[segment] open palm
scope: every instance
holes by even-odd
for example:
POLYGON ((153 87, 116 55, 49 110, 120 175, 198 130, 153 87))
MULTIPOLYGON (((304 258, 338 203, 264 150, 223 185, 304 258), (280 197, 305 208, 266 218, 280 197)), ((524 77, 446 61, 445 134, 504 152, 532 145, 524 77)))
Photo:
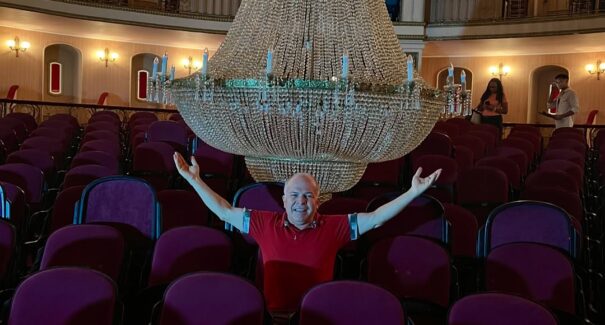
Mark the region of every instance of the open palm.
POLYGON ((437 170, 428 176, 424 178, 420 177, 423 168, 419 167, 414 175, 412 179, 410 191, 411 191, 417 196, 421 194, 434 184, 438 178, 442 170, 441 168, 437 170))
POLYGON ((180 153, 175 152, 173 156, 174 161, 177 169, 179 173, 183 178, 189 182, 193 181, 194 179, 199 177, 200 169, 198 164, 194 157, 191 158, 192 165, 189 165, 185 160, 180 153))

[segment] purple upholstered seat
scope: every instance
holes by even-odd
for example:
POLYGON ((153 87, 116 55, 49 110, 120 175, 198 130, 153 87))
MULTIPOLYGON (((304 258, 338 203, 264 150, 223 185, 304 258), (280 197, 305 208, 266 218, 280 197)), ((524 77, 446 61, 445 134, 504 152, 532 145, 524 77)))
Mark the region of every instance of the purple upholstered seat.
POLYGON ((583 180, 575 178, 569 174, 563 171, 552 169, 540 168, 528 176, 525 182, 525 188, 548 187, 558 188, 576 193, 580 193, 583 180))
POLYGON ((476 166, 482 166, 493 167, 505 173, 509 183, 512 188, 517 191, 521 189, 521 180, 522 176, 521 171, 517 163, 510 159, 505 157, 489 156, 490 157, 485 157, 476 162, 476 166))
POLYGON ((98 165, 103 166, 108 169, 114 174, 118 174, 120 169, 119 162, 117 158, 109 154, 102 151, 87 151, 83 152, 79 152, 72 160, 71 164, 71 168, 83 165, 98 165))
POLYGON ((453 304, 450 310, 448 320, 448 325, 508 325, 512 324, 521 325, 557 325, 558 323, 553 314, 546 308, 532 301, 517 296, 500 293, 481 293, 464 297, 453 304))
POLYGON ((515 147, 503 146, 499 146, 493 151, 493 156, 496 156, 508 158, 516 162, 519 167, 522 175, 526 175, 529 169, 530 165, 531 157, 528 157, 526 152, 520 149, 515 147))
POLYGON ((406 316, 397 298, 392 294, 384 289, 368 283, 349 281, 336 281, 318 285, 307 292, 301 303, 299 325, 333 325, 398 324, 406 324, 406 316))
POLYGON ((84 131, 86 133, 88 133, 96 131, 102 131, 100 130, 111 132, 117 135, 120 131, 120 125, 112 122, 102 121, 94 121, 96 122, 89 123, 86 127, 84 131))
POLYGON ((427 136, 410 154, 413 165, 415 159, 423 155, 431 154, 432 155, 442 155, 447 157, 451 157, 453 152, 453 145, 452 141, 450 137, 442 133, 436 132, 430 132, 427 136))
POLYGON ((458 205, 446 203, 443 203, 445 217, 451 224, 450 230, 451 246, 451 251, 452 255, 456 256, 475 257, 477 236, 479 227, 477 219, 473 213, 466 209, 458 205))
POLYGON ((537 154, 534 144, 527 138, 523 138, 512 136, 502 140, 501 146, 505 147, 509 147, 516 148, 524 152, 531 163, 536 158, 537 154))
POLYGON ((198 146, 194 154, 195 157, 200 166, 201 174, 208 174, 221 176, 229 179, 233 174, 233 168, 235 155, 221 151, 209 145, 198 139, 198 146))
POLYGON ((11 129, 15 132, 17 139, 19 142, 23 142, 23 140, 27 138, 28 134, 28 132, 26 124, 20 120, 15 118, 5 117, 4 118, 0 118, 0 128, 4 128, 11 129))
POLYGON ((176 169, 173 159, 174 149, 171 145, 163 142, 150 142, 144 143, 137 146, 134 152, 133 165, 133 173, 138 176, 147 180, 157 190, 161 190, 169 188, 175 173, 176 169))
POLYGON ((119 118, 119 117, 114 116, 105 114, 98 114, 94 113, 88 121, 89 124, 94 124, 100 122, 109 123, 113 125, 119 129, 121 126, 121 122, 119 118))
POLYGON ((515 294, 522 296, 545 305, 549 307, 572 315, 576 313, 575 298, 575 277, 572 263, 567 255, 558 249, 550 246, 534 243, 513 243, 494 248, 486 258, 485 271, 485 286, 487 290, 515 294))
POLYGON ((43 195, 45 184, 43 171, 38 168, 27 164, 19 163, 8 164, 0 165, 0 181, 13 184, 21 188, 25 192, 27 204, 38 204, 42 203, 43 195))
POLYGON ((81 142, 82 144, 93 140, 108 140, 113 142, 118 143, 120 142, 120 138, 119 135, 113 132, 106 130, 96 130, 94 131, 86 132, 81 142))
POLYGON ((99 225, 88 224, 84 225, 69 225, 57 230, 50 235, 46 243, 40 266, 41 270, 59 266, 73 266, 90 268, 101 272, 111 277, 114 281, 118 281, 122 267, 125 251, 125 242, 121 233, 116 229, 112 227, 104 225, 99 225))
POLYGON ((158 121, 151 123, 147 131, 147 141, 152 142, 164 142, 169 144, 177 151, 184 153, 186 152, 188 145, 187 131, 182 125, 174 121, 158 121))
POLYGON ((12 153, 10 152, 16 151, 19 147, 19 143, 15 133, 12 129, 6 128, 1 128, 0 126, 0 143, 2 144, 4 153, 2 154, 12 153))
POLYGON ((400 236, 380 241, 374 245, 368 254, 368 281, 388 290, 400 299, 412 299, 431 303, 445 308, 449 307, 451 279, 450 257, 445 248, 433 241, 424 238, 412 236, 400 236))
POLYGON ((65 175, 63 183, 63 188, 68 188, 74 186, 83 186, 87 185, 93 181, 97 179, 109 176, 116 175, 110 169, 100 165, 82 165, 73 168, 68 171, 65 175))
POLYGON ((457 184, 457 196, 458 204, 468 209, 475 214, 480 226, 484 223, 489 213, 496 207, 503 203, 508 202, 509 196, 509 186, 507 176, 501 170, 491 167, 482 166, 473 168, 460 174, 457 184))
POLYGON ((37 128, 37 123, 35 119, 31 114, 19 112, 12 112, 14 113, 10 113, 5 116, 6 117, 17 119, 21 121, 26 125, 28 133, 29 132, 31 132, 37 128))
POLYGON ((582 229, 581 226, 584 221, 584 208, 579 193, 559 188, 547 187, 534 187, 530 188, 526 188, 521 194, 521 199, 540 201, 550 203, 560 207, 566 211, 569 215, 573 217, 574 224, 578 223, 577 229, 582 229))
POLYGON ((162 208, 162 224, 163 232, 173 228, 184 226, 196 225, 203 226, 208 224, 208 209, 198 195, 194 192, 183 190, 165 190, 158 192, 157 196, 162 208))
POLYGON ((243 279, 233 275, 207 272, 201 272, 182 277, 175 281, 167 288, 162 304, 159 324, 163 325, 182 324, 234 324, 259 325, 263 324, 264 310, 264 301, 262 295, 254 286, 243 279))
POLYGON ((388 193, 399 190, 400 188, 400 182, 405 160, 402 158, 376 163, 369 163, 358 184, 354 186, 351 190, 353 197, 365 200, 369 202, 376 197, 388 193))
POLYGON ((21 144, 21 149, 35 149, 45 151, 49 153, 53 157, 56 169, 61 171, 65 157, 65 148, 63 143, 59 140, 47 137, 41 136, 34 136, 36 137, 31 137, 24 141, 22 145, 21 144))
POLYGON ((30 165, 39 168, 43 173, 45 177, 46 181, 50 183, 54 179, 55 173, 55 166, 53 158, 48 152, 42 150, 36 149, 22 149, 24 150, 19 150, 12 153, 7 157, 6 163, 21 163, 30 165))
POLYGON ((476 136, 464 134, 456 137, 452 139, 454 146, 460 145, 464 146, 472 150, 473 152, 474 159, 477 160, 485 156, 487 149, 486 141, 476 136))
POLYGON ((544 152, 542 158, 543 161, 554 159, 558 159, 567 160, 574 163, 583 168, 585 163, 585 156, 575 151, 568 149, 549 149, 544 152))
POLYGON ((361 212, 365 212, 367 205, 367 201, 361 199, 344 197, 334 197, 329 200, 321 204, 318 209, 318 213, 325 215, 340 215, 361 212))
POLYGON ((232 245, 230 239, 223 233, 215 229, 199 226, 187 226, 172 229, 162 234, 155 245, 149 278, 149 286, 167 284, 185 274, 200 271, 226 272, 230 270, 232 254, 232 245))
POLYGON ((72 128, 77 129, 79 128, 79 124, 77 118, 68 114, 54 114, 56 115, 51 115, 48 120, 42 122, 40 126, 44 124, 48 124, 49 125, 62 123, 65 124, 69 124, 72 128))
MULTIPOLYGON (((440 202, 430 196, 422 195, 411 202, 403 211, 380 227, 369 231, 364 236, 369 246, 383 239, 403 235, 416 235, 432 239, 444 243, 448 243, 448 237, 449 225, 447 220, 444 216, 444 209, 440 202)), ((369 203, 367 209, 368 212, 373 211, 384 204, 394 199, 402 193, 397 192, 387 194, 376 198, 369 203)))
POLYGON ((10 266, 13 260, 15 254, 16 240, 16 232, 15 227, 11 224, 3 220, 0 220, 0 288, 3 288, 5 283, 6 277, 8 276, 7 272, 10 270, 10 266))
POLYGON ((108 223, 120 226, 129 233, 124 235, 128 241, 130 236, 141 236, 149 240, 156 240, 161 232, 160 215, 160 207, 153 189, 148 183, 140 179, 126 176, 110 176, 95 181, 86 187, 77 206, 77 217, 74 223, 108 223))
POLYGON ((538 170, 555 170, 563 172, 574 178, 578 183, 578 184, 582 184, 584 177, 584 170, 578 165, 570 161, 558 159, 551 159, 549 160, 542 161, 538 167, 538 170))
POLYGON ((465 133, 471 128, 473 124, 469 121, 467 119, 461 118, 451 118, 446 120, 445 119, 445 123, 452 124, 458 126, 459 130, 460 130, 460 134, 464 134, 465 133))
POLYGON ((80 148, 80 152, 93 151, 102 151, 114 157, 119 158, 121 155, 121 151, 119 143, 111 140, 107 140, 103 139, 104 140, 91 140, 83 144, 80 148))
POLYGON ((567 139, 562 136, 558 138, 554 138, 550 140, 548 145, 547 150, 554 149, 562 149, 571 150, 576 152, 582 155, 586 155, 586 152, 588 148, 587 144, 584 142, 580 142, 574 139, 567 139))
POLYGON ((99 272, 90 269, 66 267, 50 269, 36 273, 22 282, 16 290, 12 303, 8 323, 12 325, 40 324, 51 325, 80 324, 99 325, 110 325, 113 321, 117 295, 115 285, 109 277, 99 272))
POLYGON ((114 111, 108 110, 100 110, 102 111, 97 111, 92 114, 91 119, 102 116, 105 117, 109 117, 115 120, 120 120, 120 116, 114 111))
POLYGON ((564 210, 551 204, 535 201, 517 201, 500 206, 492 212, 482 230, 478 242, 478 252, 480 256, 486 256, 494 249, 502 245, 518 242, 533 242, 553 246, 567 252, 574 258, 577 254, 578 236, 571 218, 564 210))
POLYGON ((62 227, 72 224, 74 221, 76 203, 80 198, 85 186, 72 186, 64 189, 58 194, 54 202, 49 221, 49 232, 51 233, 62 227))

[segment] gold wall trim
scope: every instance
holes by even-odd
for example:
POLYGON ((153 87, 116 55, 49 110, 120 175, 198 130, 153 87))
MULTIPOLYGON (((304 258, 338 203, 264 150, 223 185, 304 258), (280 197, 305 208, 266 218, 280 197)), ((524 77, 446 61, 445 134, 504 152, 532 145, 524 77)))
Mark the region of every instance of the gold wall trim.
POLYGON ((599 27, 601 28, 582 29, 551 31, 542 32, 514 33, 490 34, 463 35, 457 36, 439 36, 431 37, 427 36, 424 40, 428 41, 455 40, 466 40, 487 39, 510 38, 540 37, 549 36, 574 35, 572 34, 585 34, 605 32, 605 27, 599 27))
POLYGON ((508 25, 517 24, 526 24, 559 21, 566 21, 592 19, 604 18, 605 14, 578 14, 574 15, 563 15, 543 16, 523 18, 511 19, 487 20, 452 21, 447 21, 427 22, 427 28, 434 27, 455 27, 478 26, 508 25))

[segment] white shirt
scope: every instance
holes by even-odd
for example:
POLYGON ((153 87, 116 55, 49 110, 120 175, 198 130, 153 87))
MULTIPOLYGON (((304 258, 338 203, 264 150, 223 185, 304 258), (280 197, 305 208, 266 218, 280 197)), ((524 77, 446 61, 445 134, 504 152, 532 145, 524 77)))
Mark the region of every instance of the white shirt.
MULTIPOLYGON (((559 115, 564 114, 572 110, 574 113, 578 113, 579 109, 579 104, 577 96, 575 91, 569 87, 565 89, 561 90, 556 100, 556 114, 559 115)), ((560 120, 555 120, 555 128, 568 127, 573 127, 574 122, 573 115, 564 118, 560 120)))

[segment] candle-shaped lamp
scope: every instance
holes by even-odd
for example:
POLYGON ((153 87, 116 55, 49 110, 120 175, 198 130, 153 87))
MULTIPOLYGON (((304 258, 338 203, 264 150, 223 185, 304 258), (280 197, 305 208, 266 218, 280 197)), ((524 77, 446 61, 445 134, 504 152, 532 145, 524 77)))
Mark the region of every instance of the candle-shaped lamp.
POLYGON ((267 51, 266 64, 266 75, 268 76, 272 74, 273 64, 272 62, 273 54, 272 48, 267 51))
POLYGON ((208 50, 209 49, 205 48, 203 53, 202 68, 202 77, 205 77, 207 73, 208 63, 208 50))
POLYGON ((408 82, 414 81, 413 80, 413 72, 414 70, 413 65, 414 61, 412 56, 408 54, 407 59, 407 78, 408 82))
POLYGON ((172 81, 174 80, 175 76, 175 66, 173 65, 172 64, 170 72, 170 76, 169 80, 172 81))
POLYGON ((454 68, 452 63, 450 63, 450 66, 448 68, 448 77, 449 77, 453 78, 454 76, 454 68))
POLYGON ((156 57, 155 58, 153 61, 152 75, 152 79, 155 79, 157 76, 158 69, 159 59, 160 58, 156 57))
POLYGON ((466 91, 466 74, 464 70, 463 69, 460 76, 462 91, 466 91))
POLYGON ((342 79, 345 80, 348 78, 349 68, 349 59, 348 52, 345 48, 342 58, 342 71, 341 76, 342 74, 342 79))
POLYGON ((162 55, 162 67, 161 74, 164 75, 168 72, 167 70, 167 66, 168 58, 167 53, 164 53, 163 57, 162 55))

